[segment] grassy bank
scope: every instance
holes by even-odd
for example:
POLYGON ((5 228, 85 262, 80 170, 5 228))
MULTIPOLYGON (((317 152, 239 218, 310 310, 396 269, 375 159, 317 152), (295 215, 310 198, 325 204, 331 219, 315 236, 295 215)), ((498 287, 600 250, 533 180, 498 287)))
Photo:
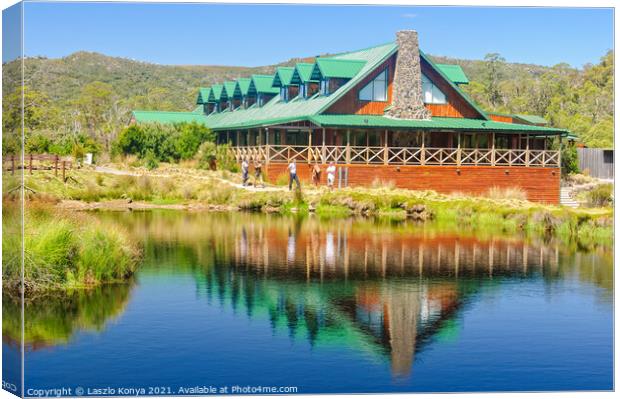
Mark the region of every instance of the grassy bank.
MULTIPOLYGON (((122 230, 102 224, 95 218, 85 213, 70 213, 59 210, 38 201, 28 201, 26 209, 23 242, 25 250, 24 257, 24 283, 26 291, 58 290, 91 287, 110 282, 123 281, 134 272, 139 256, 139 249, 122 230)), ((17 293, 20 288, 20 280, 21 240, 18 202, 8 200, 3 203, 3 287, 7 292, 17 293)))
POLYGON ((433 191, 412 191, 388 187, 340 189, 330 192, 324 187, 317 189, 305 187, 303 193, 281 191, 249 191, 237 188, 226 182, 238 182, 239 177, 225 172, 214 172, 183 168, 166 168, 149 174, 137 176, 107 174, 84 170, 71 172, 71 178, 65 183, 50 172, 40 172, 26 177, 26 184, 38 193, 33 197, 42 197, 52 201, 65 200, 75 200, 87 202, 117 200, 122 199, 128 202, 141 201, 153 205, 170 205, 179 204, 220 206, 225 209, 269 212, 285 214, 293 213, 302 215, 312 213, 324 218, 343 217, 359 215, 398 220, 411 219, 466 228, 510 233, 517 232, 548 236, 554 235, 569 240, 612 242, 613 210, 612 206, 574 209, 533 203, 523 200, 523 193, 512 191, 492 190, 484 197, 473 197, 460 194, 450 195, 439 194, 433 191))

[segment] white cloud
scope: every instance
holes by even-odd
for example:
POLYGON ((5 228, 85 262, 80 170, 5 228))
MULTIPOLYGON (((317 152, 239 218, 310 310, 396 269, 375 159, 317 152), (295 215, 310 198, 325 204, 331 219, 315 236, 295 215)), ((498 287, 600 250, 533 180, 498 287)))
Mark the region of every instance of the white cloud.
POLYGON ((415 18, 417 17, 417 14, 411 13, 404 13, 406 14, 402 14, 401 17, 406 18, 410 18, 408 19, 415 18))

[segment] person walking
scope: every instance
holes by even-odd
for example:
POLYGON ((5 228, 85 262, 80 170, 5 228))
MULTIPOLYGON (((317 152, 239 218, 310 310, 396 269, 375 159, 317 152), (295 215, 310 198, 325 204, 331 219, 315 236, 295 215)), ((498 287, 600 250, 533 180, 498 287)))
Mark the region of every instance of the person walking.
POLYGON ((245 186, 247 185, 247 182, 249 178, 248 173, 249 175, 249 163, 247 159, 248 158, 244 158, 241 165, 242 179, 243 180, 242 185, 245 186))
POLYGON ((335 166, 334 162, 330 162, 330 163, 326 171, 327 171, 327 184, 330 191, 333 190, 334 186, 336 170, 336 166, 335 166))
POLYGON ((293 182, 294 180, 297 186, 297 189, 301 190, 300 182, 296 172, 296 162, 294 159, 289 163, 288 167, 289 173, 289 191, 291 191, 293 182))
POLYGON ((321 171, 321 169, 318 163, 316 161, 315 163, 312 170, 312 180, 316 188, 317 187, 318 187, 320 183, 321 171))
POLYGON ((254 163, 254 186, 257 188, 260 182, 260 186, 264 188, 264 184, 262 174, 262 163, 260 159, 256 159, 254 163))

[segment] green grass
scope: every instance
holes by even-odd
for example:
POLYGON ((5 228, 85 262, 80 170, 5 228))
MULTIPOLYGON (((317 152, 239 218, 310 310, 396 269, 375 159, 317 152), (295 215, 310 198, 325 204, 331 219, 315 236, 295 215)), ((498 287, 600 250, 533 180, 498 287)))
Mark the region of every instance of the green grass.
MULTIPOLYGON (((23 241, 24 253, 24 284, 27 290, 37 291, 52 289, 84 288, 114 281, 122 281, 132 274, 136 267, 140 251, 122 229, 103 224, 87 213, 67 213, 56 210, 49 205, 28 201, 26 207, 23 241)), ((20 232, 20 222, 18 202, 5 201, 3 208, 3 287, 10 292, 16 292, 20 285, 22 239, 20 232)))

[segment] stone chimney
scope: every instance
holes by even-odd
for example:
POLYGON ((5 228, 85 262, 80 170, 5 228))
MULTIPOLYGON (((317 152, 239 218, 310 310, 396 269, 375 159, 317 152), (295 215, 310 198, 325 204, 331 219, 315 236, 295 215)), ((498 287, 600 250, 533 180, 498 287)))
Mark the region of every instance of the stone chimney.
POLYGON ((430 111, 424 108, 421 78, 420 56, 417 32, 413 30, 397 31, 397 38, 398 50, 396 63, 392 97, 393 99, 391 108, 386 113, 387 116, 405 119, 430 119, 431 115, 430 111))

